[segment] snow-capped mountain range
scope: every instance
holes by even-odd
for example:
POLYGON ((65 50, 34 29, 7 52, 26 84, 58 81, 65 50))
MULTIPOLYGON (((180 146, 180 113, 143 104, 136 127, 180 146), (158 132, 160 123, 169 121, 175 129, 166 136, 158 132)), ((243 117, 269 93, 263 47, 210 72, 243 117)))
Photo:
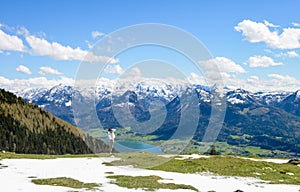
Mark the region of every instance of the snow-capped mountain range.
MULTIPOLYGON (((85 98, 94 100, 98 103, 105 98, 117 96, 120 96, 127 91, 120 92, 115 89, 102 87, 86 89, 83 91, 76 90, 71 86, 67 86, 60 84, 49 89, 43 88, 19 90, 13 92, 17 95, 28 101, 39 105, 43 107, 49 104, 64 107, 72 107, 72 96, 74 93, 78 93, 85 98)), ((270 105, 275 106, 280 105, 283 101, 298 102, 300 101, 300 91, 292 92, 284 91, 262 92, 252 92, 242 89, 229 90, 225 88, 225 100, 229 103, 234 105, 237 104, 253 104, 270 105)), ((171 85, 162 85, 158 87, 140 83, 136 85, 135 89, 129 91, 133 91, 137 96, 139 100, 155 98, 159 98, 166 103, 172 101, 176 96, 180 96, 189 90, 193 90, 198 93, 199 99, 203 102, 210 102, 212 94, 211 93, 212 88, 199 85, 181 86, 174 87, 171 85)))
POLYGON ((220 105, 214 105, 215 98, 219 98, 223 99, 222 106, 226 106, 225 116, 218 139, 231 145, 251 145, 273 150, 277 149, 300 153, 300 91, 292 92, 283 91, 273 92, 252 92, 242 89, 237 89, 233 90, 226 88, 221 93, 214 87, 209 87, 198 85, 180 85, 176 86, 168 85, 148 85, 144 83, 140 83, 130 89, 126 89, 126 86, 116 88, 104 86, 100 86, 95 89, 86 87, 82 89, 76 89, 72 86, 58 85, 48 89, 34 89, 15 91, 14 93, 28 101, 42 107, 54 115, 66 121, 83 129, 95 128, 101 126, 105 128, 112 127, 131 127, 135 123, 140 134, 152 134, 164 140, 170 138, 179 125, 181 121, 182 114, 187 114, 184 127, 192 127, 193 118, 199 119, 194 139, 201 141, 211 118, 212 107, 217 106, 218 110, 220 105), (199 109, 199 114, 189 112, 188 110, 192 105, 199 109), (196 102, 192 99, 191 95, 196 95, 196 102), (158 125, 158 127, 150 126, 153 124, 158 125), (166 111, 161 110, 162 106, 166 111), (246 140, 243 135, 247 135, 246 140))
MULTIPOLYGON (((158 100, 166 106, 173 100, 191 92, 196 93, 199 99, 199 105, 202 103, 210 103, 215 95, 212 93, 214 88, 198 85, 179 85, 175 86, 169 85, 150 85, 143 83, 139 83, 131 90, 124 89, 125 86, 116 88, 103 86, 100 86, 96 88, 86 88, 79 90, 71 86, 66 86, 61 84, 48 89, 43 88, 35 89, 31 89, 15 91, 16 95, 45 109, 55 115, 75 125, 72 107, 72 98, 75 94, 78 102, 78 94, 83 100, 96 103, 95 104, 97 112, 102 111, 109 111, 114 104, 121 106, 128 103, 139 108, 138 113, 142 113, 142 111, 147 111, 152 101, 158 100), (127 94, 129 90, 131 92, 130 96, 135 97, 135 101, 123 100, 120 104, 119 100, 127 94)), ((300 116, 300 96, 300 91, 294 92, 279 91, 277 92, 255 92, 255 93, 241 89, 232 90, 225 88, 224 91, 224 98, 227 104, 241 107, 256 106, 268 106, 277 107, 295 115, 300 116)), ((135 111, 132 108, 131 111, 135 111)))

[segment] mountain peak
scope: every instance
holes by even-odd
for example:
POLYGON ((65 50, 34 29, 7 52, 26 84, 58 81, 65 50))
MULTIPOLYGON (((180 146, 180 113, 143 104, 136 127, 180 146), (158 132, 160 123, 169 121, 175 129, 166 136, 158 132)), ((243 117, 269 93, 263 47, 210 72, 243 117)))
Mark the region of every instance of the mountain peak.
POLYGON ((296 98, 296 99, 300 99, 300 90, 298 90, 295 92, 296 98))
POLYGON ((256 103, 256 101, 252 93, 249 92, 243 89, 239 88, 238 89, 232 90, 227 92, 226 94, 226 98, 229 103, 234 104, 239 104, 239 105, 243 104, 243 105, 247 104, 251 104, 256 103))

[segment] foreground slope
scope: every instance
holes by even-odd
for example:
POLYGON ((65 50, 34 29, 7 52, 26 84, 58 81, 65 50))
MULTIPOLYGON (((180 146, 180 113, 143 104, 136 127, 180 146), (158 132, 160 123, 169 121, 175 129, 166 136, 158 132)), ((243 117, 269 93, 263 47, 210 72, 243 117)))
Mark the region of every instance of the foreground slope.
POLYGON ((57 192, 76 191, 110 191, 125 192, 164 191, 172 191, 169 189, 161 189, 163 183, 169 183, 178 187, 178 191, 194 191, 185 189, 187 185, 195 188, 200 191, 231 192, 235 191, 254 192, 299 192, 299 181, 300 167, 293 165, 251 161, 239 158, 218 156, 214 157, 205 156, 192 158, 183 159, 181 157, 169 157, 170 161, 163 165, 157 166, 152 170, 140 168, 135 168, 136 163, 145 162, 150 160, 163 158, 168 159, 164 157, 140 152, 141 153, 117 153, 115 158, 108 157, 88 158, 63 158, 39 160, 40 159, 4 159, 0 161, 3 168, 0 167, 0 180, 1 188, 5 191, 21 191, 19 190, 46 192, 53 191, 57 192), (94 183, 100 186, 92 189, 88 189, 83 187, 77 188, 65 187, 71 185, 70 180, 77 180, 85 184, 94 183), (69 181, 62 184, 56 183, 54 186, 51 181, 58 180, 69 181), (126 164, 131 166, 106 166, 109 164, 126 164), (43 181, 44 185, 33 184, 36 180, 43 181), (270 181, 279 184, 269 184, 270 181), (157 178, 162 178, 157 182, 157 178), (287 185, 289 182, 294 184, 287 185))

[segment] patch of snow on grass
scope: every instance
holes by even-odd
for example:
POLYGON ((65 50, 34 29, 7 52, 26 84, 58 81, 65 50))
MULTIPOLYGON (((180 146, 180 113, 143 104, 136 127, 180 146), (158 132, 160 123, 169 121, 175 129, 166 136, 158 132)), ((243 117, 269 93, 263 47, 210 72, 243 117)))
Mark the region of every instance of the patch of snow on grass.
MULTIPOLYGON (((31 182, 33 176, 39 179, 45 178, 68 177, 87 183, 98 183, 102 185, 96 191, 101 190, 105 192, 109 191, 128 192, 145 191, 141 189, 129 189, 120 187, 114 184, 110 183, 110 179, 105 176, 112 175, 145 176, 156 175, 165 178, 159 182, 190 185, 193 186, 201 191, 206 191, 213 190, 217 192, 231 192, 239 189, 246 192, 269 192, 280 191, 299 192, 299 186, 293 185, 279 185, 263 184, 260 180, 253 178, 229 177, 219 176, 199 173, 193 174, 186 174, 153 170, 149 170, 134 168, 130 166, 105 166, 102 162, 109 162, 113 160, 117 160, 117 158, 106 158, 64 158, 40 160, 30 159, 4 159, 0 161, 2 165, 9 166, 0 170, 0 181, 1 191, 15 192, 22 191, 26 192, 30 191, 45 192, 53 191, 58 192, 66 192, 72 190, 71 188, 55 186, 40 185, 36 185, 31 182)), ((82 192, 94 191, 96 190, 78 189, 74 189, 74 190, 82 192)), ((171 190, 160 189, 156 191, 163 192, 169 191, 171 190)), ((203 157, 201 156, 191 155, 185 157, 203 157)), ((181 189, 176 191, 191 191, 181 189)))

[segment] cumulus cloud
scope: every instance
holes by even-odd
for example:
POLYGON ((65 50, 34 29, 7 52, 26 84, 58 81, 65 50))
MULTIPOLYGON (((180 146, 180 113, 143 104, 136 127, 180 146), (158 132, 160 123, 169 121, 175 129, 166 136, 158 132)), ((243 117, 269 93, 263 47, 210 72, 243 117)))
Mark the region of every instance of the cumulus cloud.
POLYGON ((26 47, 24 46, 23 42, 19 37, 12 35, 10 35, 1 30, 0 31, 0 50, 4 50, 17 51, 24 52, 26 51, 26 47))
POLYGON ((274 90, 294 90, 294 91, 299 89, 300 83, 297 79, 293 77, 288 75, 274 74, 270 74, 267 76, 271 79, 265 83, 265 87, 269 87, 273 89, 274 90))
POLYGON ((41 68, 40 66, 39 74, 42 75, 62 75, 62 73, 57 70, 52 68, 48 66, 42 66, 41 68))
POLYGON ((16 32, 17 35, 29 36, 30 34, 30 32, 24 27, 19 27, 16 32))
MULTIPOLYGON (((16 35, 11 35, 6 33, 0 29, 0 54, 3 51, 16 51, 29 53, 33 55, 42 56, 46 56, 51 58, 55 60, 75 60, 87 62, 100 62, 112 64, 118 63, 120 60, 113 58, 107 56, 97 55, 86 50, 81 49, 80 47, 74 48, 67 46, 61 44, 57 42, 50 42, 45 39, 45 33, 41 32, 37 35, 31 35, 29 31, 24 27, 11 28, 7 26, 4 27, 7 28, 16 33, 16 35), (17 36, 24 36, 26 41, 30 47, 28 48, 24 45, 22 39, 17 36)), ((96 38, 104 34, 97 31, 92 32, 92 36, 96 38)), ((2 29, 4 25, 1 24, 0 26, 2 29)))
POLYGON ((264 20, 264 24, 269 27, 277 28, 281 26, 278 25, 275 25, 271 23, 266 20, 264 20))
POLYGON ((294 51, 289 51, 288 53, 287 51, 287 56, 291 58, 299 57, 298 53, 297 53, 294 51))
POLYGON ((254 56, 250 57, 246 63, 247 64, 251 67, 266 67, 282 65, 282 63, 280 62, 275 62, 272 58, 265 56, 254 56))
POLYGON ((300 48, 300 42, 299 44, 300 36, 300 29, 298 28, 283 28, 281 34, 278 33, 278 31, 271 31, 269 27, 278 27, 266 21, 264 21, 264 23, 257 22, 249 20, 243 20, 242 22, 238 23, 238 25, 234 27, 235 30, 242 33, 246 40, 253 43, 263 42, 267 44, 267 46, 272 47, 270 48, 285 49, 291 49, 300 48))
POLYGON ((104 70, 105 73, 110 74, 122 74, 124 71, 121 66, 117 64, 118 65, 107 65, 105 69, 104 70))
POLYGON ((104 35, 104 33, 97 31, 93 31, 91 34, 93 39, 95 39, 104 35))
POLYGON ((193 84, 197 84, 206 85, 205 77, 201 75, 195 74, 197 73, 192 72, 187 78, 188 81, 193 84))
POLYGON ((261 91, 295 91, 299 89, 300 85, 300 81, 295 78, 288 75, 273 74, 269 74, 264 78, 260 78, 257 76, 251 76, 245 79, 237 76, 232 76, 229 78, 223 78, 224 86, 225 86, 232 89, 240 88, 254 92, 261 91))
MULTIPOLYGON (((219 75, 215 73, 212 67, 211 69, 207 68, 207 64, 209 66, 210 62, 205 62, 206 66, 204 76, 199 75, 191 73, 188 79, 191 83, 198 83, 204 85, 211 85, 215 84, 219 87, 221 86, 231 88, 233 89, 238 88, 242 88, 253 92, 260 91, 274 91, 278 90, 293 91, 298 90, 300 86, 300 81, 293 77, 287 75, 273 74, 269 74, 264 78, 254 75, 247 77, 243 74, 246 72, 238 67, 230 67, 229 69, 218 65, 220 69, 219 75), (217 75, 219 78, 215 78, 217 75)), ((271 58, 264 56, 253 56, 255 57, 250 57, 247 63, 249 65, 252 67, 264 67, 278 65, 283 64, 274 62, 271 58)), ((223 62, 229 60, 225 59, 216 59, 215 57, 213 65, 217 63, 216 61, 224 61, 221 63, 230 63, 232 64, 226 66, 236 66, 230 62, 223 62)), ((199 62, 202 63, 202 67, 204 62, 199 62)))
POLYGON ((32 35, 26 37, 26 41, 27 41, 31 48, 30 52, 34 55, 43 56, 47 56, 56 60, 76 60, 88 62, 100 62, 117 63, 118 59, 111 58, 106 56, 100 56, 94 55, 94 54, 87 51, 83 50, 79 47, 75 48, 73 48, 69 46, 64 46, 56 42, 49 42, 45 39, 37 37, 36 37, 32 35))
POLYGON ((142 76, 142 72, 141 71, 138 67, 135 67, 131 69, 131 72, 132 76, 142 76))
POLYGON ((134 80, 136 81, 137 80, 142 80, 143 78, 143 74, 140 68, 138 67, 132 67, 134 68, 127 69, 127 70, 122 72, 122 77, 120 78, 134 80))
POLYGON ((203 67, 208 70, 215 70, 216 65, 217 66, 220 72, 231 73, 244 73, 246 72, 245 69, 241 66, 237 64, 233 61, 225 57, 218 57, 205 61, 199 61, 199 64, 203 67))
POLYGON ((299 57, 299 54, 297 52, 293 51, 289 51, 285 53, 282 52, 278 54, 274 55, 277 57, 284 57, 295 58, 299 57))
POLYGON ((60 78, 56 79, 48 79, 45 77, 40 77, 25 79, 9 79, 2 76, 0 76, 0 87, 4 88, 11 91, 16 91, 24 89, 33 88, 50 88, 54 86, 59 84, 70 85, 74 85, 74 79, 62 76, 60 78))
POLYGON ((233 61, 225 57, 217 57, 212 59, 204 61, 198 61, 199 65, 203 68, 203 72, 205 76, 206 84, 210 86, 214 84, 215 85, 219 88, 222 88, 227 80, 227 79, 231 79, 235 74, 239 74, 244 73, 246 72, 244 68, 233 61))
POLYGON ((280 84, 299 84, 299 81, 295 78, 288 75, 274 74, 270 74, 267 76, 273 78, 273 80, 277 80, 281 82, 280 84))
POLYGON ((292 22, 292 25, 295 27, 300 27, 300 23, 294 22, 292 22))
POLYGON ((249 79, 248 77, 246 81, 251 84, 258 84, 256 83, 260 80, 258 76, 250 76, 249 79))
POLYGON ((257 76, 250 76, 249 80, 250 79, 255 80, 259 80, 259 77, 257 76))
POLYGON ((29 68, 23 65, 19 65, 16 69, 16 71, 27 74, 31 75, 32 73, 29 68))

